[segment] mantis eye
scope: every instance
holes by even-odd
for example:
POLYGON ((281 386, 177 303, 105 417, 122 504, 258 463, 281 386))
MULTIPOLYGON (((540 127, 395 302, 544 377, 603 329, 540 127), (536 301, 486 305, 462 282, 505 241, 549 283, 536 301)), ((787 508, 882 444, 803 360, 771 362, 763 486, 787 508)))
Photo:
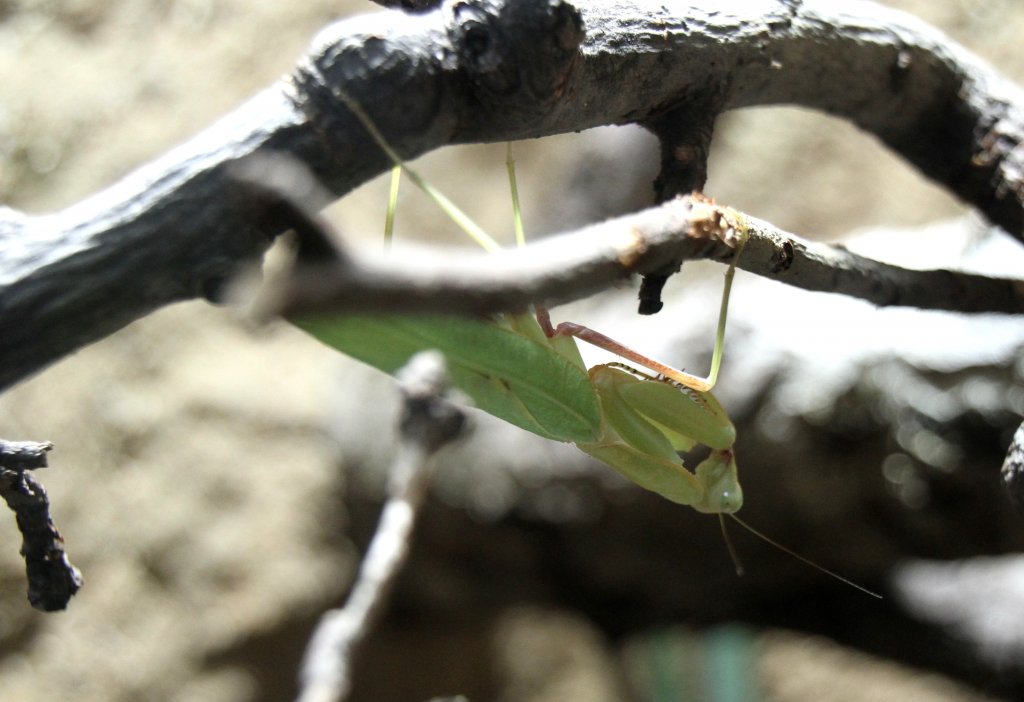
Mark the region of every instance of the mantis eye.
POLYGON ((739 485, 735 484, 731 489, 726 489, 721 492, 719 496, 719 511, 722 513, 731 514, 737 512, 742 507, 743 501, 742 491, 739 485))

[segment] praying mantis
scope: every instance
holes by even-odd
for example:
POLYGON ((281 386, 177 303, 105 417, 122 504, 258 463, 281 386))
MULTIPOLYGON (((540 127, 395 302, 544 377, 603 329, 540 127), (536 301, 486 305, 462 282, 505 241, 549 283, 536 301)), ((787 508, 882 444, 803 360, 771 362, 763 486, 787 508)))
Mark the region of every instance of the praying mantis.
MULTIPOLYGON (((710 371, 705 379, 655 361, 596 331, 570 321, 553 326, 547 308, 536 304, 534 314, 504 314, 486 320, 440 315, 319 315, 290 320, 320 341, 356 359, 393 375, 419 351, 438 350, 445 355, 451 380, 485 412, 547 439, 572 443, 639 486, 702 513, 717 514, 738 575, 743 571, 725 531, 725 514, 759 538, 817 570, 877 599, 882 596, 796 553, 735 516, 743 503, 734 449, 735 427, 713 393, 721 365, 729 300, 737 262, 750 234, 744 215, 695 196, 696 205, 690 221, 703 238, 715 237, 735 250, 725 274, 710 371), (591 343, 635 364, 615 362, 586 367, 575 340, 591 343), (701 445, 707 448, 709 455, 691 471, 679 455, 701 445)), ((390 240, 400 174, 404 173, 479 245, 490 252, 500 249, 499 244, 399 157, 360 106, 343 94, 342 99, 393 164, 384 240, 390 240)), ((510 143, 507 160, 517 244, 525 244, 510 143)))
MULTIPOLYGON (((392 375, 420 350, 437 349, 446 356, 452 381, 485 412, 545 438, 571 443, 645 489, 703 513, 732 514, 743 506, 734 451, 735 428, 712 392, 721 362, 729 295, 737 259, 746 239, 744 220, 738 213, 706 204, 711 233, 736 249, 725 276, 711 371, 704 379, 645 357, 592 329, 573 323, 552 324, 546 308, 537 306, 534 314, 503 315, 487 320, 440 316, 322 316, 291 320, 315 338, 350 356, 392 375), (585 367, 576 339, 607 349, 645 370, 617 362, 585 367), (678 453, 693 450, 699 444, 711 451, 691 472, 678 453)), ((405 173, 482 247, 493 252, 500 246, 397 156, 361 108, 349 105, 394 164, 392 194, 388 209, 388 222, 393 221, 398 174, 405 173)), ((509 164, 517 238, 524 242, 510 145, 509 164)))

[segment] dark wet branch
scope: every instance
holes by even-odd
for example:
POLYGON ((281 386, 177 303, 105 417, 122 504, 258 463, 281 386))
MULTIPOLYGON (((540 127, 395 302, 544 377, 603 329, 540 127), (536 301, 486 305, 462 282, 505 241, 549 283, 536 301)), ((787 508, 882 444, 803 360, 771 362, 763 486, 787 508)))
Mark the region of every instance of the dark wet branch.
POLYGON ((23 537, 21 553, 25 560, 28 583, 28 599, 34 608, 44 611, 63 610, 83 584, 81 574, 67 559, 62 536, 52 521, 46 491, 29 469, 47 467, 46 453, 54 447, 50 442, 13 442, 0 440, 0 495, 15 514, 18 527, 23 537))

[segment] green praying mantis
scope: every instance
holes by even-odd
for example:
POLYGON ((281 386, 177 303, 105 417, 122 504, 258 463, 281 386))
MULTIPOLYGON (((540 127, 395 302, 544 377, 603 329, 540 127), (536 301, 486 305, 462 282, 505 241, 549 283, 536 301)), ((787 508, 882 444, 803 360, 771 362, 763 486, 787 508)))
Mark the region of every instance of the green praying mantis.
MULTIPOLYGON (((729 301, 736 265, 749 235, 744 215, 695 196, 696 206, 690 220, 703 237, 716 237, 734 249, 724 280, 709 376, 699 377, 646 357, 607 336, 579 324, 565 322, 553 326, 546 308, 537 304, 533 314, 500 315, 486 320, 440 315, 347 315, 313 316, 290 320, 321 342, 392 375, 416 353, 434 348, 445 355, 451 380, 485 412, 547 439, 572 443, 639 486, 702 513, 728 515, 750 532, 804 563, 871 596, 881 596, 779 544, 735 515, 743 503, 734 448, 736 429, 712 392, 721 366, 729 301), (577 339, 605 349, 634 364, 614 362, 586 367, 577 344, 577 339), (679 454, 703 445, 710 453, 691 471, 679 454)), ((393 163, 384 239, 390 242, 400 175, 404 173, 477 243, 489 252, 499 250, 499 244, 400 158, 359 105, 346 98, 346 104, 393 163)), ((525 244, 510 143, 507 160, 517 245, 525 244)), ((721 523, 738 574, 742 570, 721 523)))
POLYGON ((445 355, 453 383, 469 395, 480 409, 545 438, 572 443, 642 487, 704 513, 733 513, 743 505, 733 448, 735 429, 718 401, 707 391, 715 380, 695 378, 629 351, 591 329, 567 322, 552 328, 546 310, 538 308, 537 315, 507 315, 488 321, 438 316, 404 316, 309 318, 297 321, 298 325, 328 345, 388 373, 394 373, 418 351, 437 348, 445 355), (620 363, 604 364, 587 369, 576 344, 577 338, 611 350, 658 373, 652 376, 620 363), (712 451, 691 474, 677 453, 692 450, 699 443, 712 451))
MULTIPOLYGON (((711 231, 737 250, 726 273, 711 370, 705 379, 652 360, 591 329, 574 323, 552 324, 546 308, 537 306, 534 314, 503 315, 487 320, 439 316, 325 316, 292 320, 323 343, 392 375, 417 352, 433 348, 445 354, 453 383, 471 397, 480 409, 540 436, 557 441, 570 442, 640 486, 703 513, 732 514, 743 506, 733 445, 737 434, 727 414, 712 393, 721 362, 729 295, 737 258, 747 237, 741 214, 704 205, 711 231), (607 350, 634 364, 610 363, 587 368, 576 343, 577 339, 607 350), (679 456, 701 444, 711 453, 691 471, 679 456)), ((499 244, 399 158, 366 115, 354 105, 350 106, 395 165, 386 228, 389 237, 396 199, 398 176, 404 172, 482 247, 493 252, 499 244)), ((511 149, 509 145, 509 172, 518 243, 524 242, 511 149)))

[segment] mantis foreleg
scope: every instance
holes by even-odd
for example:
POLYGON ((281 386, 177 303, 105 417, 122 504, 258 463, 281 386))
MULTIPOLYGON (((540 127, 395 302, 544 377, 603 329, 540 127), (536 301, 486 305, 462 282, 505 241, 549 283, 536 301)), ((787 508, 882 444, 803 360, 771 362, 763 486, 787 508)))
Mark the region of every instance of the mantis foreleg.
POLYGON ((746 232, 740 232, 740 238, 729 266, 726 272, 725 277, 710 371, 707 377, 696 376, 641 354, 619 342, 586 326, 570 322, 562 322, 553 328, 547 308, 538 306, 536 311, 539 324, 549 337, 564 336, 571 336, 631 361, 663 377, 700 392, 710 392, 716 383, 722 360, 729 299, 737 261, 746 242, 746 232))

